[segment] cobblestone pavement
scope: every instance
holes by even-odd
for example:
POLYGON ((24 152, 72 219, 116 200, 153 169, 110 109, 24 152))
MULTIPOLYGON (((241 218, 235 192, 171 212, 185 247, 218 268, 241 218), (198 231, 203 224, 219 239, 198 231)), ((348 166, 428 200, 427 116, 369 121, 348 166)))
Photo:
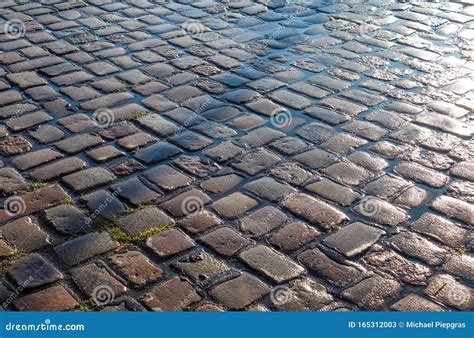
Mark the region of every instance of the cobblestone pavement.
POLYGON ((427 311, 473 310, 474 306, 474 203, 474 81, 474 7, 472 0, 462 3, 330 2, 300 1, 110 1, 0 0, 0 144, 0 301, 4 310, 118 310, 265 311, 269 310, 354 311, 360 310, 427 311))

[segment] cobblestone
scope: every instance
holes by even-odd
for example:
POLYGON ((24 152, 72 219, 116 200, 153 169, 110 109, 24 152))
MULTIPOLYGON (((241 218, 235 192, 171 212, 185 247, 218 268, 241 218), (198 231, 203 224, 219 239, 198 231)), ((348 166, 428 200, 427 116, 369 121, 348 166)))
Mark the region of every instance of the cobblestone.
POLYGON ((74 309, 79 305, 69 292, 61 285, 57 285, 23 297, 14 301, 14 307, 21 311, 65 311, 74 309))
POLYGON ((184 280, 177 276, 155 287, 148 293, 143 296, 144 303, 150 308, 155 311, 175 311, 182 310, 191 304, 199 301, 201 298, 196 292, 192 285, 188 281, 184 280))
POLYGON ((158 279, 162 276, 163 272, 160 268, 153 264, 148 258, 138 251, 130 251, 123 254, 119 254, 109 257, 110 261, 113 267, 117 269, 132 285, 139 287, 143 287, 152 282, 158 279))
POLYGON ((257 201, 241 193, 237 192, 227 196, 217 201, 213 204, 213 208, 222 216, 226 218, 235 218, 241 215, 250 209, 258 205, 257 201))
POLYGON ((363 252, 377 242, 381 235, 384 234, 384 231, 367 225, 363 223, 357 222, 346 226, 341 229, 336 233, 331 235, 324 240, 325 244, 335 249, 343 254, 347 257, 352 257, 363 252))
POLYGON ((344 290, 341 294, 341 296, 354 302, 363 309, 370 310, 378 309, 382 307, 393 298, 395 298, 399 293, 401 289, 400 284, 393 280, 380 277, 377 275, 364 280, 352 287, 344 290))
MULTIPOLYGON (((9 287, 22 282, 34 266, 44 258, 47 268, 6 310, 74 310, 90 298, 98 279, 112 286, 120 299, 97 308, 104 311, 149 310, 344 311, 348 310, 445 311, 473 309, 470 301, 459 303, 466 290, 471 296, 474 211, 473 142, 473 68, 470 46, 474 12, 468 3, 390 3, 320 2, 289 4, 281 1, 149 2, 84 0, 80 3, 3 3, 0 21, 23 20, 27 30, 14 37, 3 36, 0 46, 0 257, 27 253, 4 267, 9 287), (274 301, 271 290, 286 288, 292 299, 283 304, 274 301), (183 27, 198 26, 198 34, 183 27)), ((0 300, 8 296, 0 285, 0 300)))
POLYGON ((382 252, 374 252, 364 256, 364 261, 373 266, 399 280, 415 285, 422 285, 426 284, 426 278, 430 276, 432 273, 430 269, 418 263, 414 263, 406 259, 392 251, 384 251, 382 252))
POLYGON ((2 236, 18 250, 30 252, 38 250, 50 245, 49 236, 41 229, 33 221, 30 217, 23 217, 19 219, 8 223, 1 227, 2 236))
POLYGON ((452 276, 442 274, 434 277, 426 288, 425 293, 440 303, 462 310, 470 310, 474 305, 474 290, 456 281, 452 276))
POLYGON ((289 287, 286 291, 290 295, 288 300, 285 299, 280 302, 276 299, 274 303, 277 309, 283 311, 314 311, 332 302, 333 298, 326 290, 324 286, 309 279, 300 279, 291 282, 289 287))
POLYGON ((63 275, 48 261, 39 254, 34 253, 21 258, 15 261, 14 262, 9 270, 10 277, 14 280, 17 285, 22 285, 26 288, 33 288, 52 283, 63 278, 63 275))
POLYGON ((111 182, 115 180, 115 175, 103 168, 98 167, 96 168, 92 168, 80 171, 76 173, 68 175, 63 177, 63 181, 75 191, 80 192, 87 190, 93 189, 111 182))
POLYGON ((446 250, 439 247, 422 237, 412 233, 407 232, 403 232, 391 238, 391 245, 401 253, 411 257, 417 258, 421 260, 430 265, 438 265, 442 263, 446 254, 446 250))
POLYGON ((293 251, 310 242, 317 237, 320 233, 315 229, 309 226, 302 222, 296 221, 288 224, 282 227, 278 232, 274 233, 270 239, 271 243, 283 251, 293 251))
POLYGON ((154 253, 160 257, 164 257, 176 254, 186 250, 194 247, 195 245, 194 241, 181 231, 176 229, 172 229, 155 235, 149 238, 146 243, 149 248, 154 251, 154 253))
POLYGON ((304 218, 314 225, 318 225, 326 229, 330 228, 330 227, 341 223, 348 219, 346 215, 330 205, 322 201, 305 194, 296 194, 289 197, 283 201, 283 206, 287 208, 296 215, 304 218))
MULTIPOLYGON (((96 293, 99 288, 104 287, 110 288, 113 297, 119 297, 128 289, 116 279, 109 274, 105 268, 97 266, 96 264, 89 264, 75 268, 71 271, 73 281, 77 284, 81 291, 89 297, 96 297, 96 293)), ((97 301, 101 299, 98 297, 97 301)))
POLYGON ((439 216, 429 213, 424 213, 418 220, 412 224, 412 229, 417 232, 425 235, 441 242, 451 247, 455 248, 463 245, 466 234, 465 230, 457 226, 453 223, 439 216))
POLYGON ((108 251, 116 247, 116 243, 110 237, 107 233, 90 233, 68 241, 55 247, 55 251, 61 260, 66 264, 70 266, 76 265, 94 256, 108 251))
POLYGON ((116 221, 117 225, 127 234, 130 236, 134 236, 150 228, 155 227, 159 227, 173 224, 175 222, 162 211, 155 207, 147 207, 142 209, 141 209, 120 218, 116 221))
POLYGON ((265 246, 257 246, 241 253, 240 257, 242 260, 253 268, 261 272, 270 279, 277 283, 280 283, 293 278, 301 274, 304 270, 303 268, 295 263, 265 246))
POLYGON ((298 257, 299 261, 317 274, 326 279, 333 284, 340 287, 345 286, 357 280, 362 274, 362 272, 351 266, 338 263, 334 261, 323 253, 320 249, 312 249, 303 252, 298 257))
POLYGON ((197 283, 207 287, 218 282, 223 279, 230 276, 232 272, 231 268, 221 261, 216 259, 204 251, 203 251, 198 254, 193 254, 188 257, 181 259, 173 264, 176 268, 182 271, 197 283))
POLYGON ((409 295, 401 299, 391 306, 391 309, 396 311, 415 312, 437 312, 444 311, 443 307, 427 299, 415 294, 409 294, 409 295))
POLYGON ((230 308, 237 309, 241 309, 267 294, 270 292, 270 288, 261 281, 248 273, 244 272, 241 276, 221 284, 217 286, 210 291, 211 296, 212 296, 230 308))

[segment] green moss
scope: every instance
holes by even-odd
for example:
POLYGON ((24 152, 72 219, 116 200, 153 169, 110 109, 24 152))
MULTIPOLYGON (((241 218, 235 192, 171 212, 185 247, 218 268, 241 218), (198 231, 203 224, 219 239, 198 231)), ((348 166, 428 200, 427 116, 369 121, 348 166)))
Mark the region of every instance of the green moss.
POLYGON ((69 198, 65 199, 63 203, 67 205, 75 205, 75 201, 71 198, 67 197, 69 198))
POLYGON ((47 183, 42 182, 38 182, 34 181, 36 182, 31 182, 31 185, 32 189, 36 190, 44 187, 48 185, 47 183))
POLYGON ((341 229, 341 225, 339 224, 333 224, 332 226, 331 224, 330 231, 335 232, 339 231, 341 229))
POLYGON ((138 242, 146 240, 149 237, 162 232, 172 229, 174 225, 163 225, 165 226, 152 227, 134 236, 130 236, 126 234, 123 230, 118 227, 114 227, 107 230, 112 239, 118 242, 122 245, 127 246, 133 246, 138 242))
POLYGON ((97 305, 92 298, 83 301, 79 303, 79 310, 82 312, 88 312, 93 310, 97 308, 97 305))
POLYGON ((92 218, 91 227, 96 230, 99 231, 106 231, 109 229, 114 227, 114 225, 110 220, 106 218, 101 216, 97 216, 92 218))
POLYGON ((8 270, 12 262, 28 254, 26 251, 18 250, 20 251, 16 251, 11 254, 3 259, 0 263, 0 276, 3 276, 8 270))
POLYGON ((128 213, 132 213, 145 208, 150 206, 146 204, 139 204, 137 207, 133 208, 128 208, 127 211, 128 213))
POLYGON ((459 255, 463 255, 465 252, 465 245, 461 245, 456 249, 458 250, 456 250, 459 255))
POLYGON ((123 230, 118 227, 115 227, 107 230, 112 239, 113 239, 121 244, 125 244, 131 242, 131 238, 123 232, 123 230))
POLYGON ((142 111, 144 112, 138 112, 134 115, 129 118, 128 119, 128 120, 133 121, 138 120, 146 116, 147 114, 148 116, 148 112, 146 111, 142 111))
POLYGON ((163 225, 165 226, 153 227, 148 229, 140 233, 133 237, 132 238, 132 242, 142 241, 153 235, 169 230, 170 230, 174 227, 171 225, 163 225))

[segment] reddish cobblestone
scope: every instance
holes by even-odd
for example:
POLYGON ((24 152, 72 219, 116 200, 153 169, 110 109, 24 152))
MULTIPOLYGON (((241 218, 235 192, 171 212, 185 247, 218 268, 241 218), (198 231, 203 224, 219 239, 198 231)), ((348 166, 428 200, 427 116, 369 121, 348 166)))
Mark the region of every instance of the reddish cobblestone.
POLYGON ((26 296, 14 301, 14 307, 21 311, 64 311, 71 310, 79 306, 78 302, 71 295, 62 285, 58 285, 26 296))

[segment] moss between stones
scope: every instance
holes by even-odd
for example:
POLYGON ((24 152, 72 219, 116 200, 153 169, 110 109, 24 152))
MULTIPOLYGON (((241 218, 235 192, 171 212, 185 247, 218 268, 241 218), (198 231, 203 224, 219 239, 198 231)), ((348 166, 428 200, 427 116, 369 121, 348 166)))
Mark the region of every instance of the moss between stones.
POLYGON ((38 182, 34 181, 36 182, 31 182, 31 186, 33 190, 36 190, 44 187, 48 185, 47 183, 39 182, 38 182))
POLYGON ((149 114, 148 111, 144 111, 142 112, 138 112, 126 120, 133 121, 139 120, 139 119, 144 117, 149 114))
POLYGON ((63 204, 70 205, 75 205, 75 201, 71 198, 69 198, 69 197, 65 199, 63 203, 63 204))
POLYGON ((127 213, 132 213, 143 209, 147 207, 149 207, 152 205, 143 204, 139 204, 137 207, 133 208, 127 208, 127 213))
POLYGON ((462 255, 465 253, 465 245, 460 245, 457 249, 457 251, 456 249, 457 254, 462 255))
POLYGON ((79 310, 82 312, 87 312, 95 310, 98 306, 96 302, 91 298, 80 302, 79 305, 79 310))
POLYGON ((20 251, 22 250, 18 251, 17 251, 11 254, 2 260, 2 262, 0 262, 0 276, 3 276, 8 270, 10 266, 11 262, 12 262, 28 254, 26 251, 20 251))
POLYGON ((127 246, 132 246, 138 242, 144 241, 149 237, 162 232, 172 229, 174 225, 162 225, 164 226, 152 227, 134 236, 130 236, 126 234, 122 229, 118 227, 114 227, 107 230, 111 237, 122 245, 127 246))
POLYGON ((172 229, 174 225, 170 224, 165 225, 152 227, 134 236, 130 236, 125 233, 122 229, 114 225, 114 223, 110 220, 100 216, 95 218, 94 218, 91 224, 93 229, 101 232, 105 231, 108 232, 112 239, 116 241, 121 245, 128 247, 133 246, 139 242, 146 240, 147 238, 156 234, 162 232, 172 229))

